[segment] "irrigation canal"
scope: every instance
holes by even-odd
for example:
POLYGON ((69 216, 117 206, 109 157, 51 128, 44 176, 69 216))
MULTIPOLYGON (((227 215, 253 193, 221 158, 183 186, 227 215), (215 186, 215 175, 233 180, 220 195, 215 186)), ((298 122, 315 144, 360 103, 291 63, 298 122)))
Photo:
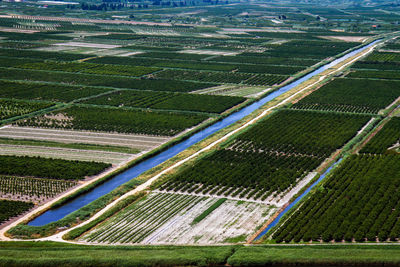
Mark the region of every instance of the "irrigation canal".
POLYGON ((146 171, 162 163, 195 144, 222 129, 229 126, 248 115, 270 101, 285 93, 295 87, 326 70, 338 64, 364 50, 372 46, 381 40, 377 40, 351 52, 327 64, 322 66, 299 79, 287 85, 282 87, 263 98, 244 108, 234 113, 193 135, 187 139, 152 157, 136 165, 122 173, 116 176, 74 199, 57 208, 48 210, 27 224, 33 226, 41 226, 58 220, 90 203, 113 190, 119 186, 137 177, 146 171))

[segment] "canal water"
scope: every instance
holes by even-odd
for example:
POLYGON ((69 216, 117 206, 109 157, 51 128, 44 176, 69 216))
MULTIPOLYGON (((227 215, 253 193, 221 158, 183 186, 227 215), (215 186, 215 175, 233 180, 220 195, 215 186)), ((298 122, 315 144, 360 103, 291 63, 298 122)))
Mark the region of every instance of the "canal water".
POLYGON ((293 88, 337 64, 374 45, 378 40, 353 51, 335 60, 328 64, 322 66, 312 72, 293 82, 273 92, 265 97, 217 122, 193 135, 187 139, 171 147, 163 152, 152 157, 138 164, 89 191, 72 200, 57 208, 51 209, 45 212, 28 223, 28 225, 35 226, 41 226, 58 220, 90 203, 113 190, 119 186, 137 177, 146 171, 164 162, 193 145, 222 129, 229 126, 248 115, 270 101, 285 93, 293 88))

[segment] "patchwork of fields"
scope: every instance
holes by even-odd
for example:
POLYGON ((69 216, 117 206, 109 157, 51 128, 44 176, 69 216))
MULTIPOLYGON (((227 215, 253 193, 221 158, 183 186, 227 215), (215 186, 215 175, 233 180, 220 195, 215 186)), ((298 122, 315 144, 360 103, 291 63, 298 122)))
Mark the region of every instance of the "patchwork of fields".
MULTIPOLYGON (((151 25, 118 25, 102 22, 98 24, 73 23, 66 21, 51 22, 51 18, 35 19, 27 17, 15 18, 1 17, 0 25, 6 29, 0 32, 0 121, 0 156, 16 162, 15 170, 4 167, 0 173, 0 194, 4 199, 41 203, 59 195, 84 180, 97 175, 111 165, 115 168, 165 144, 199 126, 221 118, 221 114, 229 113, 232 109, 250 102, 247 98, 253 99, 272 91, 284 82, 301 72, 305 73, 321 61, 354 47, 360 43, 321 39, 310 34, 298 35, 260 33, 254 37, 250 31, 247 35, 223 34, 217 33, 216 29, 151 25), (61 176, 49 174, 57 169, 57 173, 68 166, 72 168, 61 176), (33 162, 37 162, 38 166, 49 166, 39 171, 33 167, 33 162), (23 164, 28 164, 24 171, 20 168, 23 164), (95 169, 89 171, 89 165, 95 169)), ((233 184, 225 182, 214 186, 204 180, 190 181, 183 190, 181 179, 163 186, 163 190, 196 191, 218 196, 227 196, 276 203, 300 180, 307 176, 317 166, 320 159, 311 155, 283 155, 281 150, 260 153, 261 159, 253 153, 250 142, 233 142, 230 147, 217 152, 211 162, 216 162, 217 170, 224 167, 232 156, 240 162, 242 157, 251 156, 253 162, 243 167, 249 168, 261 160, 272 161, 260 172, 272 173, 278 177, 290 174, 284 181, 266 182, 262 179, 251 187, 248 183, 233 184), (288 156, 295 164, 287 164, 274 170, 288 156), (304 162, 308 167, 300 167, 304 162)))
MULTIPOLYGON (((73 23, 25 17, 25 21, 15 18, 0 18, 0 25, 15 31, 0 31, 0 193, 2 214, 0 224, 91 180, 101 178, 104 173, 115 169, 186 134, 214 121, 314 69, 319 65, 359 45, 367 37, 348 32, 341 33, 321 28, 281 31, 260 30, 232 27, 209 27, 158 25, 132 25, 110 21, 73 23)), ((332 80, 290 104, 280 108, 210 151, 186 163, 176 171, 163 176, 146 194, 116 212, 92 225, 74 240, 89 244, 222 244, 246 242, 308 185, 339 155, 345 155, 344 160, 323 183, 310 193, 269 236, 274 242, 347 241, 398 241, 400 230, 398 206, 400 129, 398 119, 392 111, 400 96, 400 58, 396 39, 359 61, 332 80), (371 129, 376 132, 368 139, 362 139, 371 129), (365 144, 359 148, 361 138, 365 144)), ((311 16, 306 13, 292 14, 299 20, 311 16)), ((286 23, 282 16, 278 22, 286 23)))

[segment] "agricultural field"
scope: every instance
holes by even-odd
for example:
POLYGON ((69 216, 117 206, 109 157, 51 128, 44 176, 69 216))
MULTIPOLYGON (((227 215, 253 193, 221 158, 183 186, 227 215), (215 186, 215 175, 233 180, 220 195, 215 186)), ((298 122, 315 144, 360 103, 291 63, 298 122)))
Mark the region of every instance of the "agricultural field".
POLYGON ((375 154, 389 154, 394 152, 399 151, 400 145, 400 117, 392 117, 383 127, 361 150, 360 153, 375 154))
POLYGON ((20 156, 27 155, 47 158, 51 158, 84 161, 93 162, 91 161, 108 163, 116 165, 125 162, 138 156, 127 153, 113 152, 98 150, 88 150, 56 147, 36 146, 20 145, 0 144, 0 155, 11 155, 20 156))
POLYGON ((119 91, 86 100, 83 103, 98 105, 105 105, 121 107, 132 107, 145 108, 169 110, 174 110, 193 111, 211 113, 220 113, 231 107, 235 106, 244 101, 244 98, 238 97, 216 96, 192 94, 171 93, 165 92, 150 92, 127 90, 119 91))
POLYGON ((163 193, 151 193, 142 200, 129 206, 82 237, 79 240, 93 244, 99 243, 104 244, 131 244, 135 243, 144 244, 207 244, 244 242, 259 224, 269 217, 276 209, 272 206, 265 205, 258 203, 247 202, 188 195, 163 193))
POLYGON ((47 108, 53 105, 52 103, 28 102, 22 101, 8 100, 4 100, 0 99, 0 120, 1 120, 13 117, 19 116, 37 111, 42 109, 47 108))
POLYGON ((51 129, 34 128, 26 127, 11 126, 0 128, 0 138, 1 144, 30 145, 28 146, 37 145, 52 147, 60 147, 76 149, 91 150, 101 150, 114 152, 135 153, 142 150, 147 151, 159 146, 170 140, 170 137, 127 134, 107 133, 51 129))
POLYGON ((91 176, 95 175, 108 168, 110 164, 94 162, 71 161, 58 159, 48 159, 44 158, 23 156, 24 157, 12 156, 0 156, 0 175, 12 175, 32 177, 37 177, 53 179, 70 180, 81 180, 91 176))
POLYGON ((0 218, 0 224, 8 220, 25 212, 34 206, 33 205, 33 204, 28 202, 16 201, 4 200, 0 199, 0 208, 2 212, 1 211, 0 218))
POLYGON ((73 181, 63 180, 48 179, 36 178, 22 177, 8 176, 0 176, 0 198, 5 199, 10 199, 19 200, 27 202, 31 201, 37 203, 54 197, 77 185, 77 182, 73 181))
POLYGON ((93 107, 83 107, 76 106, 65 109, 40 116, 22 120, 15 122, 16 125, 25 127, 27 126, 31 127, 81 130, 89 130, 114 133, 145 134, 165 136, 174 136, 186 129, 195 126, 208 118, 207 116, 198 114, 185 114, 161 112, 154 112, 124 109, 93 107))
POLYGON ((370 120, 368 116, 286 110, 282 110, 263 120, 224 145, 224 148, 204 156, 195 163, 183 169, 162 184, 159 189, 163 191, 185 192, 206 195, 229 197, 237 197, 244 199, 260 200, 266 203, 279 203, 285 200, 285 196, 298 183, 306 177, 324 161, 329 156, 356 135, 357 131, 370 120))
POLYGON ((318 110, 357 113, 378 113, 380 109, 384 109, 400 96, 400 83, 396 81, 385 81, 365 79, 343 79, 339 78, 332 81, 325 85, 299 101, 292 106, 293 109, 318 110))
POLYGON ((371 155, 365 154, 363 155, 353 155, 344 160, 340 167, 336 169, 319 190, 315 191, 305 203, 299 207, 287 221, 273 234, 273 238, 276 242, 323 241, 327 242, 333 240, 337 242, 350 241, 397 241, 400 235, 400 225, 398 221, 399 211, 399 199, 398 188, 400 184, 400 155, 371 155))
MULTIPOLYGON (((235 110, 253 103, 261 97, 278 90, 282 84, 294 80, 354 48, 370 42, 376 36, 386 39, 385 33, 397 30, 399 16, 384 5, 375 8, 345 4, 337 8, 324 6, 316 7, 302 1, 298 3, 194 1, 190 2, 142 1, 117 2, 96 1, 58 5, 51 2, 2 2, 0 18, 0 99, 0 198, 5 210, 11 212, 0 219, 0 223, 45 203, 79 186, 83 187, 97 179, 109 190, 122 168, 139 168, 134 159, 146 166, 153 155, 161 158, 171 152, 160 154, 179 140, 185 140, 202 127, 226 118, 235 110)), ((319 176, 332 159, 346 150, 346 146, 368 126, 372 126, 386 115, 381 111, 398 99, 400 90, 396 70, 400 70, 400 58, 396 53, 379 51, 369 55, 338 78, 295 103, 267 114, 265 118, 176 170, 163 176, 136 199, 109 216, 81 234, 75 241, 93 245, 158 245, 195 244, 206 245, 244 243, 319 176)), ((385 237, 382 231, 395 231, 389 225, 397 216, 397 140, 397 119, 393 119, 357 154, 342 161, 348 167, 338 179, 329 178, 313 208, 336 200, 341 203, 349 200, 359 210, 377 218, 378 208, 385 210, 388 220, 374 227, 382 232, 373 232, 380 239, 385 237), (350 198, 350 194, 370 199, 367 206, 350 198), (369 184, 377 185, 375 194, 369 184)), ((18 229, 33 237, 54 233, 87 219, 104 206, 145 181, 139 178, 117 188, 103 198, 99 198, 75 214, 49 226, 18 225, 18 229)), ((326 222, 338 220, 328 208, 319 210, 323 217, 308 217, 302 221, 308 224, 311 240, 330 239, 313 224, 321 218, 326 222)), ((348 221, 357 215, 354 207, 341 206, 348 221)), ((229 257, 225 255, 217 264, 193 261, 186 265, 223 265, 229 257)), ((291 233, 302 228, 296 226, 288 236, 281 234, 281 241, 289 241, 291 233)), ((341 238, 364 236, 350 231, 341 238)), ((332 233, 346 228, 337 226, 332 233)), ((177 262, 168 265, 185 265, 177 262)))

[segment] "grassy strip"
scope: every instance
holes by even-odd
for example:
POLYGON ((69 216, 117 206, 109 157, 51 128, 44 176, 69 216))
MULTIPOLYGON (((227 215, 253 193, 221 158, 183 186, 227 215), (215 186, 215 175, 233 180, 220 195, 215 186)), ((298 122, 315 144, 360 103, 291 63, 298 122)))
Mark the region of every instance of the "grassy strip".
POLYGON ((216 209, 224 203, 227 199, 226 198, 223 198, 219 199, 212 205, 202 213, 193 220, 192 224, 196 224, 203 220, 205 218, 210 214, 216 209))
POLYGON ((14 145, 29 146, 52 147, 63 148, 77 149, 88 150, 98 150, 123 153, 136 154, 141 150, 133 148, 116 146, 106 145, 89 144, 79 143, 61 143, 49 141, 32 140, 22 139, 18 140, 9 138, 0 138, 0 144, 14 145))
POLYGON ((89 230, 105 220, 123 209, 129 205, 142 197, 146 195, 146 193, 144 192, 140 192, 136 194, 131 196, 130 196, 123 200, 119 202, 113 207, 106 212, 104 213, 95 220, 81 227, 75 229, 69 232, 65 235, 62 237, 67 240, 72 240, 77 238, 89 230))
POLYGON ((230 246, 218 247, 195 247, 173 246, 163 246, 149 247, 139 246, 131 247, 91 246, 64 244, 51 242, 1 242, 0 247, 0 266, 53 266, 57 267, 62 266, 153 266, 222 266, 230 255, 234 252, 234 247, 230 246))
POLYGON ((51 242, 0 242, 0 266, 110 266, 114 267, 119 266, 222 266, 228 264, 232 266, 353 266, 397 266, 400 262, 400 246, 390 245, 328 245, 306 246, 216 246, 209 247, 203 246, 90 246, 51 242))
POLYGON ((358 245, 348 246, 343 245, 333 246, 325 245, 327 246, 287 246, 241 247, 228 259, 227 263, 231 266, 321 266, 389 266, 394 265, 398 266, 400 262, 400 246, 362 246, 358 245))

